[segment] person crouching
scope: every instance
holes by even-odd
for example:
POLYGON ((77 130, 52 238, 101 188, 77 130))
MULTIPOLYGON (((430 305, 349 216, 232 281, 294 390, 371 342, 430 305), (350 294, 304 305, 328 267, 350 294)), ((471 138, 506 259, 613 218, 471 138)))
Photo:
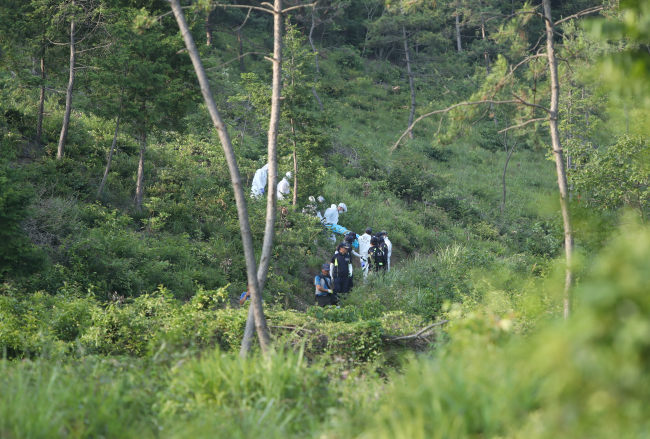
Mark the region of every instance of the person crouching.
POLYGON ((322 264, 321 274, 314 277, 315 293, 317 305, 323 307, 329 305, 333 305, 334 293, 331 287, 332 282, 330 276, 330 264, 322 264))

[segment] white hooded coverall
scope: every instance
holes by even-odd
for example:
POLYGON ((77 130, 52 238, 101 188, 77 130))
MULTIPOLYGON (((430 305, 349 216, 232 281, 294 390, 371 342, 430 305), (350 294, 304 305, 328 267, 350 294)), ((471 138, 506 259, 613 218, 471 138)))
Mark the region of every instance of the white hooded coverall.
POLYGON ((257 198, 261 197, 264 193, 268 178, 268 163, 261 168, 256 170, 253 178, 251 190, 251 198, 257 198))
POLYGON ((339 214, 338 208, 336 204, 332 204, 323 214, 325 224, 338 224, 339 214))
POLYGON ((290 184, 285 176, 280 182, 277 187, 277 196, 278 200, 283 200, 290 192, 290 184))

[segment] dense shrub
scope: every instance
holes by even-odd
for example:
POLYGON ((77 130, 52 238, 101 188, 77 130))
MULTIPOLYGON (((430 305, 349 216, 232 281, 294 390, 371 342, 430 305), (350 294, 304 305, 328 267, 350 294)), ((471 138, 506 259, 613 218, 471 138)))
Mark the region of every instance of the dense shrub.
POLYGON ((21 224, 27 217, 29 213, 28 208, 33 195, 33 188, 26 183, 19 170, 13 169, 0 158, 0 279, 9 274, 17 274, 33 272, 39 269, 43 262, 41 254, 29 240, 21 224))
POLYGON ((403 377, 396 377, 372 416, 360 425, 353 420, 344 436, 391 438, 494 437, 518 437, 541 438, 562 436, 603 438, 618 437, 644 437, 650 427, 650 415, 646 402, 650 395, 650 385, 645 377, 650 363, 650 338, 647 324, 650 308, 647 286, 650 281, 650 235, 647 228, 632 227, 603 253, 579 288, 575 315, 568 321, 553 321, 528 337, 512 336, 512 316, 474 311, 458 321, 459 313, 453 311, 449 316, 454 320, 449 329, 451 340, 434 358, 412 362, 403 377))

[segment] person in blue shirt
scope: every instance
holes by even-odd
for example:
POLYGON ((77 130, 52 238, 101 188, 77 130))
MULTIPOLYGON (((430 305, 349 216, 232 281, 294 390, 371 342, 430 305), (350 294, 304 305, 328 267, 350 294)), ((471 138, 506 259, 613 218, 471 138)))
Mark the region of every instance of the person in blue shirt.
POLYGON ((321 307, 334 304, 334 296, 331 284, 330 272, 330 268, 329 264, 322 264, 321 274, 317 275, 314 279, 316 302, 321 307))

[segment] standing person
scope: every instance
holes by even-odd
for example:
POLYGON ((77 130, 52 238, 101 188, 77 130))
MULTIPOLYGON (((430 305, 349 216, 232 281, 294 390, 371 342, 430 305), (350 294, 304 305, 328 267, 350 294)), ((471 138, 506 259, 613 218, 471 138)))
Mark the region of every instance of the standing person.
POLYGON ((260 198, 264 193, 267 182, 268 176, 268 163, 261 168, 257 169, 254 175, 252 183, 251 192, 251 198, 260 198))
POLYGON ((386 269, 386 263, 385 256, 384 252, 380 246, 381 245, 380 240, 377 236, 372 236, 370 247, 368 253, 369 271, 376 272, 384 272, 386 269))
POLYGON ((385 249, 386 261, 387 271, 390 271, 391 264, 392 248, 392 243, 388 237, 388 235, 386 231, 381 231, 379 236, 382 236, 385 245, 385 249))
POLYGON ((347 212, 347 207, 345 203, 339 203, 339 205, 332 204, 323 214, 325 224, 338 225, 339 215, 340 212, 347 212))
MULTIPOLYGON (((357 253, 352 250, 352 246, 350 242, 346 241, 345 244, 346 253, 345 254, 346 258, 349 268, 349 276, 348 276, 343 289, 343 293, 348 293, 353 287, 352 259, 353 253, 357 253)), ((352 233, 354 232, 349 232, 352 233)), ((356 233, 355 236, 356 238, 356 233)))
POLYGON ((337 246, 337 250, 332 257, 330 265, 330 272, 333 283, 334 298, 335 302, 338 302, 338 293, 346 293, 350 290, 346 290, 349 286, 350 282, 348 278, 352 278, 353 270, 350 258, 347 253, 347 249, 345 243, 342 243, 337 246))
POLYGON ((321 270, 321 274, 314 277, 315 293, 317 305, 322 307, 334 304, 334 297, 330 275, 330 264, 323 264, 321 270))
POLYGON ((290 185, 288 180, 290 180, 292 176, 291 172, 287 172, 281 181, 278 183, 277 188, 277 199, 279 200, 283 200, 290 192, 290 185))
POLYGON ((367 278, 369 265, 368 262, 368 251, 370 247, 370 243, 372 235, 372 228, 367 228, 364 234, 358 237, 360 261, 362 269, 364 279, 367 278))

